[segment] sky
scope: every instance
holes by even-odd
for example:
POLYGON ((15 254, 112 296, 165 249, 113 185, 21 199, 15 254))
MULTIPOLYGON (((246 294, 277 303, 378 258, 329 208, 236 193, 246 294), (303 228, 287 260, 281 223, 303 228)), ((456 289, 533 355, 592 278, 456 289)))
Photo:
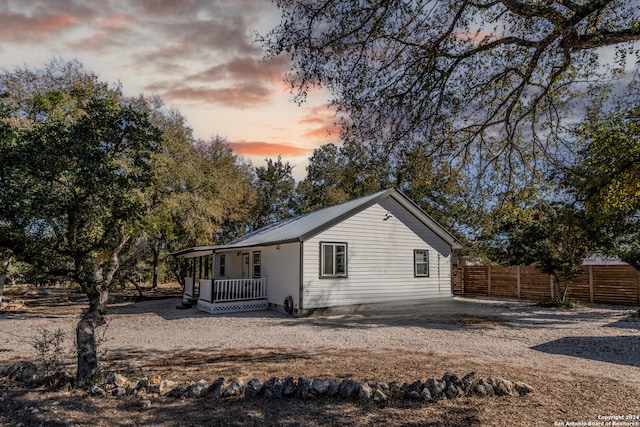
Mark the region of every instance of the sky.
POLYGON ((264 164, 264 159, 281 157, 294 166, 294 178, 303 179, 308 158, 318 146, 339 141, 339 132, 334 123, 334 115, 328 104, 329 94, 321 91, 310 94, 308 101, 301 106, 292 101, 289 86, 282 81, 289 68, 288 59, 280 57, 264 62, 261 46, 255 42, 256 34, 265 34, 278 22, 279 16, 276 6, 268 0, 0 0, 0 68, 11 71, 17 67, 41 68, 53 59, 77 60, 104 81, 112 83, 120 82, 126 95, 160 96, 168 108, 176 108, 186 118, 196 138, 207 141, 216 136, 225 137, 234 151, 258 166, 264 164))

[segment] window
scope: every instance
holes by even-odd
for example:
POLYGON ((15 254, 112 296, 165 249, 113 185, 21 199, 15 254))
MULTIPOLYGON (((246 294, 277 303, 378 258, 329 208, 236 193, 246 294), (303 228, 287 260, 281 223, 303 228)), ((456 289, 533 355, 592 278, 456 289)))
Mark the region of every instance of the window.
POLYGON ((414 250, 414 277, 429 277, 429 255, 428 250, 414 250))
POLYGON ((224 277, 226 273, 226 262, 225 255, 220 255, 219 258, 219 265, 218 263, 219 269, 219 277, 224 277))
POLYGON ((253 277, 256 278, 261 277, 261 253, 259 252, 253 252, 253 277))
POLYGON ((347 277, 347 243, 321 243, 321 277, 347 277))

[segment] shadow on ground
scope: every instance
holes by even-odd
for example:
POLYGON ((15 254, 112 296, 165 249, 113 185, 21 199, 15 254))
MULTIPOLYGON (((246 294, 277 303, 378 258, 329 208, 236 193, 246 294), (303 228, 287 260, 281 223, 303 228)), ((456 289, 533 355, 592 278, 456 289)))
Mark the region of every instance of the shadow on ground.
POLYGON ((567 337, 532 347, 531 349, 547 353, 570 356, 587 359, 637 367, 640 367, 640 336, 609 336, 605 337, 567 337))

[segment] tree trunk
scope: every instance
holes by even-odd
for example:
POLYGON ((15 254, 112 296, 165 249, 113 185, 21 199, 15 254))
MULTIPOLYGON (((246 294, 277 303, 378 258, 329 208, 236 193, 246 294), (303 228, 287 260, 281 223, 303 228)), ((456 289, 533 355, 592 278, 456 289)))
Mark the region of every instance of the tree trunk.
POLYGON ((86 387, 94 379, 98 372, 98 368, 97 347, 95 334, 96 328, 104 323, 104 316, 95 311, 87 310, 82 316, 77 326, 76 331, 77 361, 76 387, 86 387))
POLYGON ((2 260, 2 264, 0 274, 0 304, 3 300, 3 293, 4 287, 6 280, 8 269, 12 260, 12 256, 10 255, 11 251, 6 251, 2 260))
POLYGON ((556 295, 557 295, 556 299, 560 301, 563 301, 564 295, 560 288, 560 283, 559 278, 556 272, 555 271, 551 273, 555 289, 556 289, 556 295))
POLYGON ((89 308, 82 315, 76 329, 77 362, 76 387, 84 387, 90 385, 98 373, 98 366, 96 332, 96 328, 104 324, 107 307, 109 289, 115 274, 119 266, 119 255, 130 238, 124 234, 124 230, 121 230, 121 239, 119 244, 113 251, 110 259, 106 266, 108 267, 107 274, 104 274, 104 267, 95 259, 88 265, 93 265, 93 277, 84 281, 81 285, 86 293, 89 300, 89 308))
POLYGON ((153 264, 152 289, 157 289, 158 285, 158 268, 160 248, 160 242, 157 238, 154 242, 153 249, 153 264))
POLYGON ((6 280, 6 273, 2 272, 4 273, 0 273, 0 303, 2 303, 3 299, 3 293, 4 287, 6 280))
POLYGON ((142 288, 133 280, 129 280, 129 281, 135 288, 139 294, 141 300, 144 299, 144 296, 142 288))

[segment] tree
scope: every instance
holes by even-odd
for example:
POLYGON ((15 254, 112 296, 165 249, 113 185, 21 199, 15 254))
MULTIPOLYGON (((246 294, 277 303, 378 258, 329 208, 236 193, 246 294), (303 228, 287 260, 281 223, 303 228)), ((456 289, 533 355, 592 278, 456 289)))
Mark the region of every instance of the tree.
POLYGON ((620 256, 623 260, 640 269, 640 247, 638 242, 640 237, 640 108, 637 100, 631 103, 627 101, 613 101, 609 106, 597 105, 590 110, 585 120, 574 128, 574 136, 581 144, 573 164, 564 171, 563 186, 584 208, 588 220, 593 223, 597 233, 593 238, 598 250, 620 256))
MULTIPOLYGON (((155 278, 161 253, 166 254, 186 247, 226 243, 246 231, 250 221, 252 208, 256 199, 255 190, 252 186, 252 171, 250 166, 234 154, 224 139, 216 137, 207 143, 195 140, 183 117, 176 110, 153 118, 162 132, 161 149, 153 155, 153 182, 147 193, 149 206, 143 222, 144 231, 149 237, 148 241, 152 246, 153 259, 148 262, 152 263, 155 278)), ((176 260, 168 259, 180 279, 179 266, 172 263, 176 260)))
POLYGON ((95 333, 97 327, 104 323, 109 290, 118 267, 120 256, 133 236, 138 233, 141 216, 147 210, 143 193, 150 183, 150 155, 157 147, 160 135, 150 121, 151 106, 142 98, 128 99, 123 96, 120 87, 106 85, 76 62, 63 63, 54 61, 41 70, 18 69, 0 74, 0 101, 8 116, 2 121, 11 127, 15 137, 2 140, 3 169, 0 178, 0 204, 5 207, 0 214, 0 246, 12 249, 15 257, 42 268, 51 274, 70 277, 77 282, 88 297, 89 306, 82 314, 76 329, 77 365, 76 386, 86 386, 95 376, 98 368, 95 333))
POLYGON ((583 210, 570 203, 540 200, 537 204, 528 209, 521 212, 519 216, 503 224, 496 237, 503 239, 499 244, 505 251, 503 255, 503 262, 508 265, 515 265, 520 264, 537 266, 545 273, 552 275, 559 301, 565 302, 569 293, 571 280, 581 272, 579 268, 590 249, 592 231, 583 210), (562 273, 564 280, 564 287, 560 283, 558 272, 562 273))
POLYGON ((342 167, 339 155, 339 147, 334 144, 327 144, 314 150, 313 154, 309 159, 309 164, 307 167, 307 176, 297 186, 296 191, 300 199, 298 209, 298 213, 306 213, 321 208, 341 203, 350 199, 349 194, 344 191, 341 187, 342 179, 342 167))
POLYGON ((276 160, 266 159, 267 165, 255 168, 256 178, 254 185, 257 191, 257 202, 255 219, 252 223, 252 228, 257 229, 294 215, 296 206, 295 191, 295 180, 292 175, 293 168, 288 161, 283 163, 280 155, 276 160))
POLYGON ((562 140, 556 137, 568 112, 575 111, 577 96, 588 96, 603 79, 619 75, 640 38, 640 10, 636 3, 619 0, 449 0, 435 1, 373 0, 277 0, 281 15, 280 23, 262 39, 269 56, 287 54, 293 62, 287 78, 298 101, 302 102, 311 89, 318 86, 329 88, 342 121, 343 139, 372 143, 380 142, 384 151, 391 152, 401 143, 424 141, 429 144, 428 154, 470 174, 490 173, 495 163, 504 170, 555 155, 562 140), (606 64, 598 60, 599 48, 616 46, 616 60, 606 64))

